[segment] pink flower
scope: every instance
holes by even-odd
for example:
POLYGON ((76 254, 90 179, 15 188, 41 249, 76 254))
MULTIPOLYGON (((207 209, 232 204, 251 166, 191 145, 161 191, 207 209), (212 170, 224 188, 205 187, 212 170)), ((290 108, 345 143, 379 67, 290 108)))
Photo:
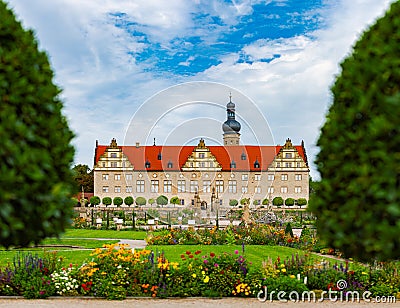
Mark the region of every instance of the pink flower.
POLYGON ((214 267, 218 267, 219 266, 216 262, 214 265, 214 267))
POLYGON ((204 262, 206 265, 208 262, 208 260, 205 259, 204 262))
POLYGON ((238 250, 234 250, 236 251, 233 253, 238 254, 239 253, 238 250))

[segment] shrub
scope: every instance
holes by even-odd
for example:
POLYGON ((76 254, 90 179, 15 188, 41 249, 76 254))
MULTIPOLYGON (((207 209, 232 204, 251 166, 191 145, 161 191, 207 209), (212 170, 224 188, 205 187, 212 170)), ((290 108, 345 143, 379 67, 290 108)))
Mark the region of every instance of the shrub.
POLYGON ((168 203, 168 198, 166 196, 162 195, 158 196, 160 197, 157 197, 156 201, 157 205, 167 205, 168 203))
POLYGON ((38 46, 32 31, 25 31, 4 2, 0 1, 0 132, 1 139, 0 156, 1 165, 0 180, 0 202, 1 206, 0 225, 0 244, 6 246, 25 246, 32 242, 38 243, 41 239, 58 235, 70 225, 73 205, 70 197, 75 192, 71 167, 74 156, 74 149, 70 143, 73 137, 62 111, 63 105, 59 97, 60 90, 52 81, 54 76, 45 52, 38 51, 38 46))
POLYGON ((136 204, 137 205, 142 206, 146 205, 146 199, 143 197, 137 197, 135 202, 136 204))
POLYGON ((101 202, 100 198, 97 196, 92 196, 90 199, 90 204, 94 206, 96 206, 100 204, 101 202))
POLYGON ((170 201, 171 204, 178 205, 180 204, 180 200, 179 197, 175 196, 171 198, 170 201))
POLYGON ((293 206, 295 202, 296 201, 292 198, 287 198, 285 201, 285 205, 288 206, 293 206))
POLYGON ((304 198, 299 198, 297 201, 298 206, 300 207, 306 205, 307 205, 307 200, 304 198))
POLYGON ((107 206, 108 206, 112 204, 112 199, 109 197, 105 197, 102 199, 102 203, 107 206))
POLYGON ((232 199, 229 201, 229 205, 232 206, 237 206, 238 204, 238 200, 234 199, 232 199))
POLYGON ((263 198, 262 205, 269 205, 269 199, 265 198, 264 200, 263 198))
POLYGON ((321 175, 321 181, 317 188, 315 197, 310 204, 310 210, 318 216, 317 226, 321 239, 343 252, 348 256, 355 257, 362 261, 374 259, 385 260, 398 258, 400 251, 400 223, 400 194, 399 185, 400 163, 399 147, 400 141, 400 119, 399 115, 400 93, 400 45, 398 39, 400 35, 400 1, 395 1, 385 16, 377 21, 369 30, 365 32, 355 46, 353 52, 341 65, 342 71, 332 88, 333 102, 317 143, 320 148, 316 161, 317 167, 321 175))
POLYGON ((120 197, 115 197, 113 200, 113 204, 117 206, 121 206, 123 202, 123 199, 120 197))
POLYGON ((134 200, 132 196, 129 196, 124 199, 124 204, 128 206, 132 205, 134 202, 134 200))
POLYGON ((278 206, 282 206, 284 202, 283 203, 283 198, 281 197, 275 197, 273 200, 273 205, 278 206))

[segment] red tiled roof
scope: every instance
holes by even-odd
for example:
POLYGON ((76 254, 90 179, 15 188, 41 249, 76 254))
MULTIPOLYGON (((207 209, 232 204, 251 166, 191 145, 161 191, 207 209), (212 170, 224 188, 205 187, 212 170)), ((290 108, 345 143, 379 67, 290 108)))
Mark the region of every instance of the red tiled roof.
MULTIPOLYGON (((121 146, 122 151, 128 158, 136 170, 159 171, 164 170, 179 171, 195 148, 197 146, 121 146), (145 168, 145 161, 150 162, 150 168, 145 168), (168 162, 172 162, 172 168, 168 168, 168 162), (161 160, 159 160, 159 154, 161 154, 161 160)), ((244 146, 207 146, 216 159, 221 165, 223 171, 230 171, 232 162, 236 163, 234 170, 244 170, 249 171, 266 170, 280 150, 283 146, 258 146, 246 145, 244 146), (261 168, 255 168, 254 164, 257 160, 261 168), (245 159, 241 159, 244 153, 245 159)), ((95 154, 95 163, 97 163, 100 157, 106 150, 108 146, 102 145, 98 145, 95 154)), ((304 151, 302 146, 294 146, 302 158, 306 160, 304 151)))

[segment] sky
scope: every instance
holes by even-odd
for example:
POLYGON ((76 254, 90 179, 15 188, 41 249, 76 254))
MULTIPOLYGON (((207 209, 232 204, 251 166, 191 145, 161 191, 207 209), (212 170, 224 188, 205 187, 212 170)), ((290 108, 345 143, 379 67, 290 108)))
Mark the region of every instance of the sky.
POLYGON ((195 144, 203 137, 209 145, 222 143, 222 124, 226 119, 225 105, 231 100, 236 104, 237 118, 242 125, 241 144, 283 145, 288 137, 297 145, 304 140, 313 179, 320 177, 313 162, 318 151, 316 144, 329 107, 332 102, 330 88, 340 72, 340 63, 352 52, 352 47, 363 32, 388 9, 392 0, 240 0, 235 1, 213 0, 52 0, 6 0, 24 26, 34 31, 41 50, 46 51, 55 73, 55 82, 63 90, 64 114, 76 136, 73 142, 76 149, 75 162, 92 166, 96 139, 101 144, 109 144, 113 137, 120 144, 149 144, 168 145, 195 144))

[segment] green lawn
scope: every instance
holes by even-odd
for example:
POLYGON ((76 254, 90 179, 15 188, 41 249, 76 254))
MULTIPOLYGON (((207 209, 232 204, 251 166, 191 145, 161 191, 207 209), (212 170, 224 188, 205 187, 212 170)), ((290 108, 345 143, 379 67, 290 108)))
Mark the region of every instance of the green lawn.
POLYGON ((61 238, 95 238, 118 239, 125 239, 144 240, 147 235, 147 231, 127 231, 105 230, 98 230, 76 229, 68 229, 65 233, 61 235, 61 238))

